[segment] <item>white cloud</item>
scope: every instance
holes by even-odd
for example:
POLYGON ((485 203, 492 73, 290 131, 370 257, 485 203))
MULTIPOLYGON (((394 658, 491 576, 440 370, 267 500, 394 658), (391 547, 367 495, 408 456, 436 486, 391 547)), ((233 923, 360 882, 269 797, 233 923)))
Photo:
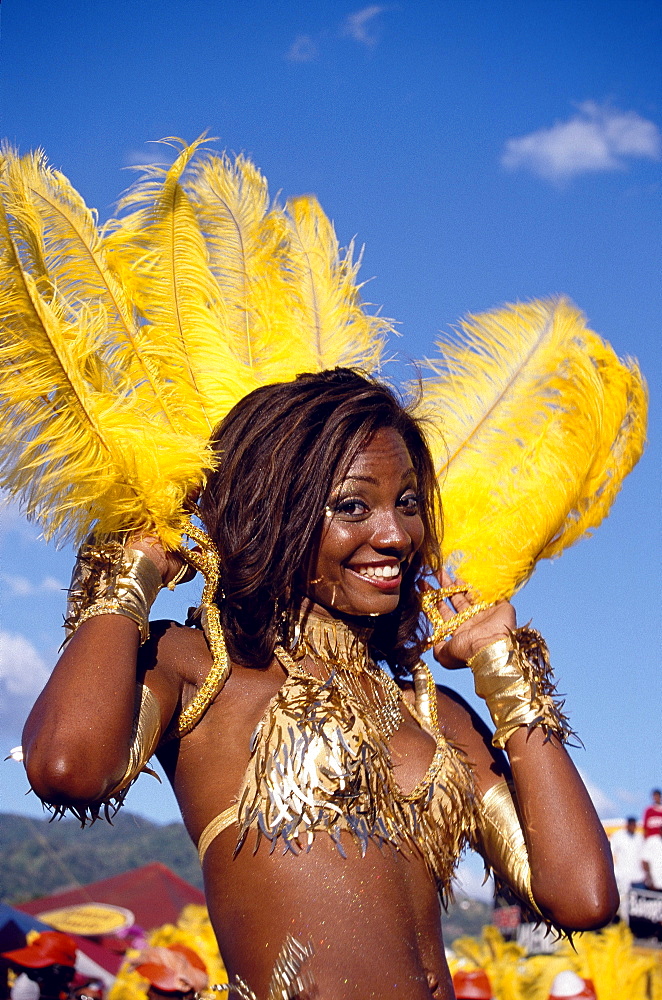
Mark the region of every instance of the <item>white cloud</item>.
POLYGON ((146 143, 146 148, 140 148, 127 150, 124 154, 124 163, 126 167, 137 168, 153 166, 162 166, 167 167, 171 166, 175 159, 179 150, 172 149, 168 144, 157 141, 146 143))
POLYGON ((365 45, 370 46, 376 44, 377 38, 368 31, 368 26, 374 19, 378 15, 387 9, 384 5, 373 4, 359 10, 348 16, 343 23, 342 33, 356 41, 365 45))
POLYGON ((581 769, 578 769, 581 777, 597 812, 599 816, 603 819, 618 815, 619 811, 618 807, 610 797, 603 790, 593 783, 581 769))
POLYGON ((628 158, 660 159, 662 152, 662 135, 657 125, 633 111, 624 112, 609 106, 601 106, 591 100, 578 105, 578 112, 568 120, 507 141, 501 159, 502 165, 508 169, 526 169, 547 180, 562 181, 583 173, 619 170, 626 168, 628 158))
POLYGON ((30 523, 21 512, 18 503, 12 500, 4 493, 0 492, 0 539, 10 534, 18 534, 23 540, 36 541, 40 539, 40 532, 34 523, 30 523))
POLYGON ((290 61, 297 62, 309 62, 314 60, 318 54, 318 48, 315 42, 311 36, 304 34, 300 34, 295 39, 285 57, 290 61))
POLYGON ((59 592, 66 589, 64 584, 52 576, 45 576, 39 584, 34 584, 24 576, 1 573, 0 580, 14 596, 21 597, 32 596, 42 592, 59 592))
POLYGON ((0 630, 0 709, 7 711, 16 699, 34 699, 41 690, 48 679, 49 672, 43 659, 30 641, 20 634, 0 630))

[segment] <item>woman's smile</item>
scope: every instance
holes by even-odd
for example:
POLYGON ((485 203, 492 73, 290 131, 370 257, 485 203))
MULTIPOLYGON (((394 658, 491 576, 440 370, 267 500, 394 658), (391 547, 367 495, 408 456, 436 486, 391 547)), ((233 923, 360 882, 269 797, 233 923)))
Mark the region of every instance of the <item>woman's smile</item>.
POLYGON ((382 428, 373 435, 366 446, 356 457, 342 482, 335 487, 328 503, 315 567, 307 596, 328 609, 356 616, 389 614, 398 606, 402 580, 410 560, 423 541, 424 528, 420 513, 416 476, 409 453, 401 436, 393 428, 382 428))

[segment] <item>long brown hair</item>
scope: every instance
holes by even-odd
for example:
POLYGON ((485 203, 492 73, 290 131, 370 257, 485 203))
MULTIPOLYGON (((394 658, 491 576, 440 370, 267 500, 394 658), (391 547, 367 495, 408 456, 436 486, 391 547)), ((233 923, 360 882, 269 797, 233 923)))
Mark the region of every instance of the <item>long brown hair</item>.
POLYGON ((264 386, 245 396, 215 429, 211 442, 219 460, 200 499, 201 516, 221 555, 221 594, 217 595, 231 659, 246 666, 264 667, 271 661, 275 644, 286 639, 288 624, 297 615, 306 586, 307 572, 320 539, 326 505, 332 489, 373 434, 383 427, 393 428, 402 436, 416 472, 426 538, 405 572, 398 607, 393 613, 378 618, 370 648, 376 659, 385 660, 398 675, 409 671, 417 657, 426 626, 422 623, 418 581, 427 571, 438 569, 441 561, 436 525, 440 523, 440 503, 431 455, 419 424, 388 386, 354 370, 340 368, 298 376, 295 381, 264 386))

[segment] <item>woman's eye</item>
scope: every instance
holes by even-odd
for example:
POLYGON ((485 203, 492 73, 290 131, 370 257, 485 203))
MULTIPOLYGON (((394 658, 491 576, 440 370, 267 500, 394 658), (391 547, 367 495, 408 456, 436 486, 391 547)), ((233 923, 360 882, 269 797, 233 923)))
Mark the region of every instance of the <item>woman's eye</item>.
POLYGON ((419 513, 419 504, 420 504, 418 495, 413 493, 408 493, 401 497, 397 505, 402 509, 404 513, 413 515, 419 513))
POLYGON ((349 498, 344 500, 339 501, 334 504, 330 505, 330 509, 333 515, 346 518, 357 518, 365 515, 368 511, 368 507, 366 503, 359 499, 349 498))

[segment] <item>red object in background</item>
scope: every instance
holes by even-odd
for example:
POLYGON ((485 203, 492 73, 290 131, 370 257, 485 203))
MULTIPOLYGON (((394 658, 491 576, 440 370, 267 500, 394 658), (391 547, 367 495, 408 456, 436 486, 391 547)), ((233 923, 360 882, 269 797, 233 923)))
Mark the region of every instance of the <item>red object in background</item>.
POLYGON ((460 970, 453 976, 453 985, 457 1000, 492 1000, 492 992, 489 980, 483 969, 479 970, 460 970))
MULTIPOLYGON (((84 886, 20 904, 14 908, 34 916, 40 913, 63 907, 94 902, 106 903, 127 908, 135 915, 136 923, 148 931, 167 923, 176 923, 183 908, 188 904, 205 905, 204 893, 179 877, 166 866, 158 862, 153 863, 84 886)), ((116 976, 124 957, 120 954, 113 954, 110 950, 87 938, 75 936, 77 947, 104 969, 116 976)))
POLYGON ((31 943, 22 948, 16 949, 2 953, 2 957, 25 968, 45 968, 51 965, 58 965, 75 967, 76 961, 77 941, 71 936, 58 931, 43 931, 31 943))
POLYGON ((148 931, 167 923, 176 923, 182 909, 189 904, 205 905, 204 893, 187 882, 161 863, 155 862, 84 886, 20 904, 15 908, 32 915, 67 906, 95 902, 106 903, 127 908, 135 915, 136 923, 148 931))
POLYGON ((644 810, 642 821, 644 838, 649 837, 657 833, 662 833, 662 805, 654 803, 644 810))

